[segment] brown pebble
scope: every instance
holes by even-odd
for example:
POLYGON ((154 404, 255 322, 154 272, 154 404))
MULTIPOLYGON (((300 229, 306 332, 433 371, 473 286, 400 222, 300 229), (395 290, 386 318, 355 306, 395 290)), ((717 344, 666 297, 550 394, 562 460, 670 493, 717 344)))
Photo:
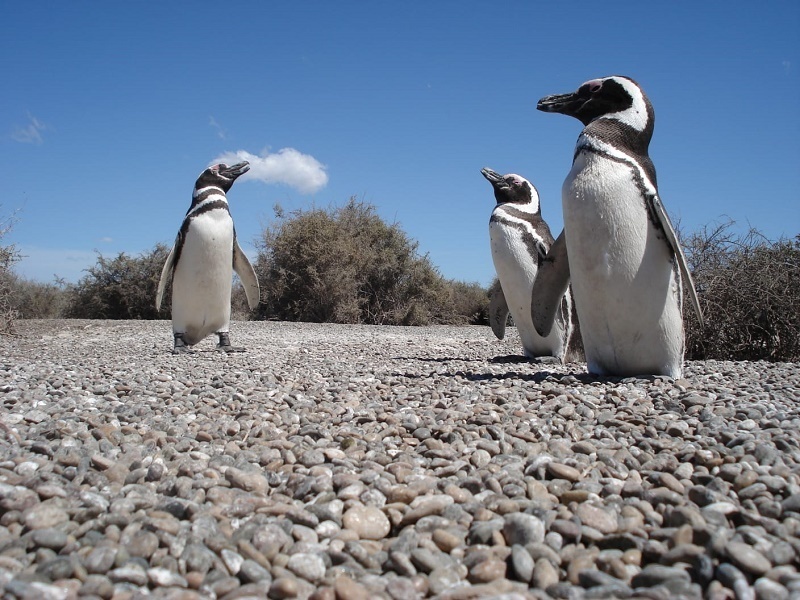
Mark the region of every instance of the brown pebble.
POLYGON ((546 470, 550 476, 556 479, 563 479, 572 482, 580 481, 581 477, 580 471, 573 467, 555 462, 551 462, 547 464, 546 470))
POLYGON ((185 578, 190 589, 199 589, 203 582, 205 576, 203 573, 196 571, 191 571, 186 573, 185 578))
POLYGON ((297 581, 291 577, 277 577, 272 583, 269 589, 269 598, 276 600, 280 600, 297 597, 299 591, 299 587, 297 581))
POLYGON ((336 577, 334 584, 335 595, 338 600, 369 600, 370 594, 366 588, 349 577, 345 576, 336 577))
POLYGON ((476 564, 469 572, 468 578, 471 583, 485 583, 504 578, 506 574, 507 567, 506 562, 495 558, 482 561, 476 564))
POLYGON ((559 574, 557 569, 547 558, 541 558, 536 561, 533 572, 531 584, 538 589, 545 589, 559 582, 559 574))
POLYGON ((432 535, 432 539, 438 548, 444 552, 449 553, 463 543, 463 539, 462 538, 443 529, 435 529, 432 535))

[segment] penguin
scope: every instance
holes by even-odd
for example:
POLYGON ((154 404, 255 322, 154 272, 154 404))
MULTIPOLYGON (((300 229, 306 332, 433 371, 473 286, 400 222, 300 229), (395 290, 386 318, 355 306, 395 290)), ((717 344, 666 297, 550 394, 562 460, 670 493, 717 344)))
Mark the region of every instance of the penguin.
POLYGON ((244 351, 231 345, 229 336, 232 278, 233 270, 237 273, 244 287, 249 307, 253 309, 258 305, 260 296, 258 280, 250 261, 239 246, 226 195, 237 178, 249 170, 249 162, 242 162, 234 165, 218 164, 209 167, 202 172, 195 183, 191 203, 162 271, 156 297, 156 308, 160 310, 167 282, 172 282, 172 324, 174 339, 173 354, 190 351, 188 347, 196 344, 212 333, 216 333, 219 339, 217 349, 228 352, 244 351))
POLYGON ((655 167, 647 153, 654 129, 654 108, 640 86, 629 77, 613 76, 584 82, 574 93, 546 96, 537 103, 538 110, 576 117, 584 126, 577 140, 571 169, 562 186, 564 230, 549 251, 534 285, 532 318, 537 331, 544 336, 550 331, 561 295, 571 281, 589 373, 602 376, 660 375, 681 378, 685 346, 681 297, 685 286, 702 327, 702 314, 693 281, 673 227, 658 194, 655 167))
POLYGON ((500 285, 495 289, 490 298, 490 322, 493 332, 499 340, 504 338, 508 313, 512 315, 523 345, 524 355, 529 358, 548 356, 556 358, 563 363, 578 358, 574 347, 570 345, 574 331, 571 293, 567 290, 562 296, 554 326, 547 336, 540 336, 533 325, 531 308, 533 284, 540 264, 554 240, 547 223, 542 219, 540 202, 537 190, 527 179, 515 174, 501 175, 489 168, 484 168, 480 172, 492 185, 496 202, 489 221, 490 244, 493 261, 500 285))

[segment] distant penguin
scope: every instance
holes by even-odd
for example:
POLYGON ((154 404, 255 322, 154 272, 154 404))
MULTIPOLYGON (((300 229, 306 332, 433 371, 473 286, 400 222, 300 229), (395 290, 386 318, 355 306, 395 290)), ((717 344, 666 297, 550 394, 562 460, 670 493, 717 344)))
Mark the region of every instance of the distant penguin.
POLYGON ((618 376, 652 375, 681 376, 684 351, 682 303, 683 285, 687 288, 702 326, 700 307, 688 267, 673 228, 658 195, 655 168, 647 152, 654 128, 654 108, 638 84, 628 77, 614 76, 585 82, 576 92, 542 98, 537 109, 576 117, 584 126, 576 145, 572 167, 562 187, 564 231, 550 251, 534 287, 533 320, 538 332, 548 334, 559 304, 560 293, 571 279, 589 373, 618 376))
POLYGON ((259 304, 259 286, 254 269, 238 243, 226 196, 236 179, 250 169, 247 161, 230 166, 223 164, 214 165, 204 170, 195 183, 191 204, 163 268, 157 292, 156 307, 160 310, 167 282, 172 281, 172 322, 175 354, 188 351, 188 347, 196 344, 212 333, 217 333, 219 340, 218 349, 228 352, 244 350, 231 346, 229 336, 232 281, 233 270, 237 273, 244 287, 249 307, 253 309, 259 304))
POLYGON ((563 294, 555 320, 555 325, 547 336, 540 336, 533 325, 531 313, 532 293, 534 283, 540 264, 554 240, 548 225, 542 218, 538 191, 528 180, 516 174, 501 175, 487 167, 480 171, 493 187, 496 204, 491 214, 489 225, 491 253, 500 286, 492 295, 490 301, 490 324, 498 339, 503 339, 508 315, 510 311, 521 339, 525 356, 531 358, 547 356, 555 357, 562 361, 580 359, 580 352, 570 342, 574 334, 572 300, 569 290, 563 294))

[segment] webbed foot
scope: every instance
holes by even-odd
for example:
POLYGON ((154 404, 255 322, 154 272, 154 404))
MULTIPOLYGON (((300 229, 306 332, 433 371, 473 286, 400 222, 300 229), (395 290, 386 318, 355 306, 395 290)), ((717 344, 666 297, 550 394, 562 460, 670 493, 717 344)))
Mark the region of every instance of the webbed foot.
POLYGON ((216 348, 219 351, 223 351, 227 353, 240 352, 244 352, 246 348, 240 347, 235 347, 230 344, 229 336, 229 332, 218 332, 219 342, 216 348))
POLYGON ((183 333, 174 333, 174 347, 171 354, 185 354, 194 352, 189 345, 188 346, 183 338, 183 333))

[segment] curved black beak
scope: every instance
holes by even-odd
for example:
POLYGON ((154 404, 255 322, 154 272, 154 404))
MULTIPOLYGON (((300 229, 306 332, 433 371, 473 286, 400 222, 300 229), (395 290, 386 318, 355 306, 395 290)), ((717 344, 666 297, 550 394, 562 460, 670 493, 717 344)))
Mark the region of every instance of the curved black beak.
POLYGON ((484 168, 480 170, 482 174, 494 187, 505 182, 502 176, 493 170, 489 168, 484 168))
POLYGON ((546 112, 552 112, 572 115, 577 108, 584 103, 585 99, 579 97, 574 93, 562 94, 551 95, 541 98, 537 104, 537 109, 546 112))
POLYGON ((220 170, 219 174, 229 179, 234 180, 245 173, 250 169, 249 163, 246 161, 244 161, 220 170))

